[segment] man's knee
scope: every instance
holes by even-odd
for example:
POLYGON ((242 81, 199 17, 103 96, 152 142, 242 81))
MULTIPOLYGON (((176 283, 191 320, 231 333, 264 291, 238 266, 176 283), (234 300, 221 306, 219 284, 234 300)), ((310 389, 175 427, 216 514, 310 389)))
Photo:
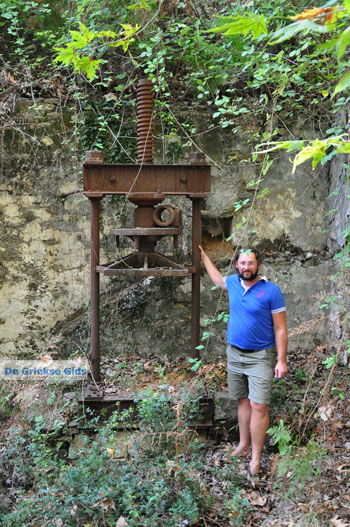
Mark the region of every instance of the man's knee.
POLYGON ((269 405, 267 404, 257 403, 253 401, 250 400, 250 404, 252 411, 261 415, 267 415, 269 412, 269 405))
POLYGON ((241 397, 243 398, 238 398, 238 404, 241 405, 248 405, 248 406, 250 405, 250 401, 248 397, 241 397))

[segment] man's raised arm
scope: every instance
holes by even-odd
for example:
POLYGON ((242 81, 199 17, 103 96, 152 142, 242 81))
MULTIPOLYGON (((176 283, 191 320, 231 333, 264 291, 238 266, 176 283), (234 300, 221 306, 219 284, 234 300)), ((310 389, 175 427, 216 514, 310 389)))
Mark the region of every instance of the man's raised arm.
POLYGON ((216 267, 211 260, 207 255, 203 249, 201 245, 199 245, 199 249, 201 254, 201 260, 203 263, 207 272, 209 277, 213 283, 214 284, 226 289, 225 283, 225 279, 220 272, 216 267))

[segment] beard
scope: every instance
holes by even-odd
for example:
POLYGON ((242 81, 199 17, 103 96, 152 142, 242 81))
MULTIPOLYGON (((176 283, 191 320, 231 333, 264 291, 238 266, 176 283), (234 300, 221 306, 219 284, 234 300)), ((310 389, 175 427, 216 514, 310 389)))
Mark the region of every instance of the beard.
POLYGON ((255 279, 258 275, 258 270, 254 273, 250 271, 247 271, 245 275, 245 273, 240 273, 238 272, 239 277, 243 280, 246 281, 251 281, 255 279))

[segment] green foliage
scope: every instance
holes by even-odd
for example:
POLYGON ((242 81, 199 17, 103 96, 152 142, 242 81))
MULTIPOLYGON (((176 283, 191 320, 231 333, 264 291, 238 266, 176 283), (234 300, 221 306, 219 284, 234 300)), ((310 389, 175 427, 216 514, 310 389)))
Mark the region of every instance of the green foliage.
POLYGON ((233 211, 236 212, 240 211, 243 208, 247 206, 250 200, 250 198, 246 198, 246 199, 241 200, 234 203, 233 204, 233 211))
POLYGON ((36 0, 8 0, 4 2, 0 2, 0 26, 4 27, 7 34, 16 37, 18 37, 19 32, 29 30, 38 23, 48 23, 54 12, 53 7, 49 2, 40 2, 36 0), (24 27, 24 23, 27 16, 27 28, 24 27))
POLYGON ((137 3, 129 5, 129 6, 126 7, 131 10, 137 10, 154 8, 155 6, 155 2, 149 2, 146 0, 140 0, 140 1, 137 5, 137 3))
POLYGON ((285 477, 288 471, 290 472, 289 481, 289 488, 286 494, 289 497, 296 494, 298 492, 303 492, 306 484, 313 479, 321 474, 322 470, 322 463, 326 455, 326 450, 321 448, 319 443, 313 440, 310 440, 306 447, 300 447, 286 452, 279 465, 278 474, 279 477, 285 477))
MULTIPOLYGON (((2 524, 8 527, 33 527, 39 524, 43 527, 87 525, 103 525, 107 527, 114 527, 121 515, 131 527, 153 527, 157 525, 168 527, 193 524, 206 514, 213 500, 200 477, 206 452, 195 432, 187 428, 188 424, 198 417, 198 394, 183 390, 177 398, 164 392, 146 392, 140 400, 136 412, 141 424, 141 430, 129 435, 129 450, 126 456, 120 458, 120 432, 115 428, 124 425, 130 426, 131 411, 115 412, 106 422, 96 421, 96 429, 88 435, 81 436, 81 448, 70 461, 65 455, 59 435, 62 426, 59 422, 48 432, 45 428, 42 418, 38 417, 33 427, 7 438, 5 453, 2 460, 11 474, 17 472, 25 487, 17 489, 17 499, 12 511, 2 516, 2 524), (182 427, 172 428, 174 417, 182 422, 182 427)), ((228 514, 234 509, 238 525, 243 525, 246 505, 238 486, 240 482, 231 469, 224 472, 220 466, 220 476, 225 490, 221 497, 226 502, 222 510, 228 514)), ((78 420, 82 429, 85 419, 78 420)), ((219 467, 213 466, 210 471, 218 471, 219 467)))
MULTIPOLYGON (((203 343, 203 341, 207 341, 211 338, 210 337, 215 335, 216 334, 212 331, 203 331, 201 335, 201 339, 200 339, 203 343)), ((201 344, 197 346, 196 347, 197 350, 201 350, 205 348, 206 347, 202 344, 201 344)), ((217 287, 218 286, 214 286, 210 289, 216 289, 217 287)))
POLYGON ((285 402, 288 396, 288 392, 286 383, 286 379, 275 379, 272 386, 271 403, 272 406, 275 410, 277 412, 281 411, 285 407, 285 402))
POLYGON ((308 374, 307 371, 304 370, 298 367, 297 367, 295 371, 295 381, 299 384, 305 384, 308 378, 308 374))
POLYGON ((214 333, 210 331, 206 331, 202 333, 201 339, 202 341, 205 340, 209 339, 210 337, 214 335, 214 333))
POLYGON ((320 448, 320 444, 311 438, 305 447, 301 447, 293 437, 291 430, 285 426, 284 422, 281 418, 278 425, 271 428, 267 432, 271 437, 272 444, 277 444, 281 458, 279 462, 278 471, 278 477, 283 478, 286 483, 285 489, 287 489, 286 496, 289 497, 303 490, 308 481, 309 481, 322 473, 322 462, 326 454, 325 449, 320 448), (286 481, 286 476, 288 472, 288 480, 286 481))
MULTIPOLYGON (((323 49, 333 50, 339 62, 344 55, 350 42, 350 28, 344 26, 350 17, 350 6, 344 1, 342 5, 337 5, 333 7, 326 6, 318 8, 308 9, 290 18, 297 20, 291 24, 269 32, 267 28, 267 21, 264 16, 260 16, 253 12, 246 12, 240 16, 232 17, 225 17, 227 23, 211 30, 215 32, 220 32, 227 36, 238 34, 247 35, 251 32, 254 39, 269 33, 269 44, 274 45, 283 43, 301 33, 304 37, 310 33, 327 34, 332 33, 331 38, 323 44, 323 49)), ((348 72, 341 79, 336 86, 333 93, 333 97, 338 93, 348 88, 350 84, 350 72, 348 72)))
POLYGON ((338 359, 338 355, 336 354, 329 357, 323 361, 322 360, 322 364, 324 364, 327 370, 328 369, 329 369, 336 365, 338 359))
POLYGON ((330 392, 331 390, 331 394, 335 397, 338 397, 339 399, 344 400, 346 396, 345 395, 342 391, 342 390, 337 387, 331 387, 330 392))
MULTIPOLYGON (((233 227, 232 232, 230 236, 226 238, 226 241, 228 241, 236 237, 237 236, 237 232, 246 226, 248 222, 248 217, 247 217, 243 215, 238 223, 236 223, 233 227)), ((250 230, 249 233, 253 233, 255 232, 254 230, 250 230)), ((262 196, 265 194, 265 195, 269 192, 264 192, 262 196)), ((269 190, 267 189, 266 189, 267 191, 269 190)))
POLYGON ((293 161, 293 168, 292 173, 295 173, 296 167, 308 160, 312 159, 312 168, 314 168, 329 155, 330 150, 336 154, 345 153, 350 153, 350 142, 346 140, 348 134, 343 134, 339 136, 333 136, 326 139, 316 139, 312 141, 282 141, 278 142, 274 141, 260 144, 258 148, 257 153, 261 154, 271 152, 278 149, 282 149, 288 152, 299 150, 293 161))
POLYGON ((333 304, 339 300, 338 295, 333 295, 329 297, 328 297, 324 300, 323 304, 321 304, 320 308, 323 309, 327 309, 333 304))
POLYGON ((285 41, 290 39, 300 33, 301 33, 305 36, 310 32, 323 33, 327 33, 329 30, 327 26, 323 26, 315 23, 309 20, 304 20, 295 22, 287 26, 281 28, 270 35, 270 45, 279 44, 285 41))
POLYGON ((140 28, 138 25, 134 26, 127 24, 121 24, 123 30, 117 39, 117 35, 114 31, 106 30, 97 32, 88 29, 81 21, 79 25, 80 32, 76 31, 70 31, 72 40, 64 47, 55 47, 54 50, 59 52, 53 62, 59 62, 66 66, 72 65, 77 72, 84 73, 90 81, 94 79, 98 68, 103 59, 95 59, 90 55, 96 51, 96 47, 104 48, 105 47, 110 47, 112 48, 120 46, 127 52, 130 44, 136 40, 133 37, 140 28), (85 50, 88 54, 83 56, 81 52, 85 50))
POLYGON ((11 416, 12 412, 14 411, 14 407, 12 403, 12 400, 15 394, 12 392, 8 391, 8 390, 5 383, 1 383, 0 386, 0 423, 7 418, 11 416))
MULTIPOLYGON (((151 527, 158 518, 164 525, 169 527, 182 520, 194 521, 198 518, 199 508, 198 503, 199 483, 189 478, 188 474, 192 463, 189 459, 188 469, 183 468, 181 474, 171 478, 168 473, 165 459, 153 459, 152 463, 135 459, 133 462, 126 463, 118 460, 109 454, 105 444, 98 439, 86 443, 84 450, 72 466, 64 465, 54 470, 55 482, 49 482, 39 474, 38 479, 36 496, 19 502, 14 511, 2 519, 8 527, 22 525, 27 527, 35 525, 38 521, 42 521, 41 525, 52 526, 59 519, 68 527, 91 521, 108 526, 114 526, 120 516, 126 517, 128 525, 136 527, 142 525, 151 527)), ((47 454, 45 460, 52 466, 51 457, 47 454)))
POLYGON ((274 445, 278 445, 279 453, 284 456, 289 450, 292 442, 292 434, 290 430, 285 426, 284 422, 281 418, 277 426, 275 426, 270 428, 267 432, 271 437, 271 443, 274 445))
MULTIPOLYGON (((203 365, 203 361, 199 359, 195 358, 189 358, 187 359, 191 366, 191 370, 195 372, 197 372, 199 368, 203 365)), ((198 349, 198 348, 199 347, 195 348, 198 349)), ((204 347, 203 345, 202 348, 204 347)))
POLYGON ((245 36, 251 33, 254 38, 257 38, 267 33, 266 20, 263 15, 259 15, 253 12, 250 13, 246 12, 243 16, 227 17, 222 17, 221 21, 225 19, 226 23, 210 30, 212 32, 218 32, 222 33, 226 36, 237 35, 237 34, 245 36))
MULTIPOLYGON (((349 266, 350 268, 350 227, 347 227, 342 233, 343 236, 345 241, 344 247, 338 252, 334 255, 334 259, 339 261, 341 269, 346 270, 349 266)), ((350 198, 349 194, 347 197, 350 198)))
POLYGON ((174 403, 174 399, 168 396, 167 392, 153 392, 152 390, 148 390, 138 403, 138 418, 143 425, 158 429, 171 429, 174 425, 176 421, 176 416, 172 409, 174 403))
MULTIPOLYGON (((268 19, 262 17, 263 27, 260 32, 255 13, 245 11, 239 16, 224 19, 227 23, 218 27, 212 31, 223 33, 227 37, 236 34, 240 34, 253 40, 252 50, 255 54, 256 40, 260 43, 264 38, 268 39, 268 46, 284 46, 276 55, 276 65, 280 82, 280 86, 272 94, 280 99, 286 93, 294 98, 302 85, 309 86, 305 82, 304 73, 313 69, 312 63, 317 64, 319 69, 327 54, 334 54, 339 64, 331 71, 324 72, 324 78, 336 85, 331 99, 350 87, 350 71, 343 73, 348 63, 342 59, 346 55, 350 40, 350 33, 348 25, 350 16, 350 3, 346 0, 340 5, 330 2, 324 7, 307 9, 290 17, 294 22, 286 26, 285 24, 276 28, 275 17, 270 13, 268 19), (292 51, 287 48, 290 40, 298 35, 303 37, 302 45, 296 45, 292 51), (298 61, 297 75, 293 76, 293 69, 289 65, 281 64, 288 55, 290 62, 298 61), (307 63, 302 59, 304 50, 308 50, 308 58, 307 63), (295 87, 291 85, 291 80, 295 81, 295 87), (267 27, 273 24, 273 30, 267 27), (252 27, 249 31, 249 21, 252 27)), ((311 159, 313 169, 320 163, 324 164, 338 154, 350 154, 350 144, 347 134, 333 135, 342 131, 330 130, 325 133, 332 133, 331 137, 306 141, 277 141, 265 143, 260 144, 256 153, 265 155, 277 149, 283 149, 287 151, 299 150, 293 161, 293 174, 299 165, 311 159)), ((267 71, 271 76, 273 60, 269 56, 274 54, 265 50, 261 57, 268 56, 268 66, 262 65, 256 70, 254 80, 246 84, 255 87, 264 80, 264 76, 267 71)), ((350 253, 349 240, 345 237, 346 243, 339 255, 343 270, 350 265, 349 258, 350 253)), ((322 87, 322 83, 316 82, 317 74, 313 79, 312 85, 314 90, 317 85, 321 94, 325 97, 329 96, 328 86, 322 87)), ((334 296, 326 300, 321 307, 328 308, 334 301, 338 301, 338 297, 334 296)), ((280 102, 274 106, 274 111, 284 108, 280 102)), ((257 198, 264 197, 266 192, 258 193, 257 198)), ((332 209, 325 214, 333 214, 337 209, 332 209)), ((316 97, 312 102, 318 104, 316 97)), ((228 239, 234 237, 233 233, 228 239)))
POLYGON ((216 317, 218 321, 224 321, 222 322, 227 323, 229 319, 229 313, 224 312, 220 312, 217 316, 218 317, 216 317))
MULTIPOLYGON (((12 40, 3 52, 3 59, 8 66, 20 71, 16 54, 23 53, 32 76, 38 73, 50 79, 63 75, 67 76, 66 90, 75 101, 78 111, 75 121, 78 140, 82 149, 104 149, 108 161, 121 162, 132 162, 135 148, 133 88, 141 70, 154 82, 156 95, 156 118, 160 123, 166 148, 165 159, 172 162, 182 155, 182 149, 188 145, 197 130, 188 113, 179 123, 173 113, 172 106, 177 100, 190 102, 193 108, 204 108, 213 115, 215 122, 211 125, 237 132, 257 123, 261 131, 247 134, 247 140, 254 143, 265 139, 265 123, 278 114, 280 125, 271 132, 278 136, 285 121, 290 119, 308 105, 314 105, 315 113, 328 111, 329 100, 320 94, 329 88, 329 79, 335 75, 335 67, 317 50, 318 41, 308 36, 299 48, 288 42, 271 47, 263 37, 266 17, 272 17, 280 26, 287 16, 304 7, 305 2, 275 2, 272 6, 258 0, 251 10, 229 2, 208 8, 207 3, 200 0, 198 7, 206 12, 208 16, 198 17, 196 10, 180 2, 177 7, 144 0, 134 3, 124 0, 108 0, 102 3, 95 0, 75 0, 68 5, 64 2, 49 0, 45 3, 32 0, 14 0, 4 4, 1 33, 12 40), (213 25, 223 21, 233 25, 234 33, 222 38, 213 25), (22 45, 15 44, 11 31, 22 39, 22 45), (26 13, 30 13, 31 24, 27 24, 26 13), (87 84, 85 76, 94 86, 87 84), (10 29, 15 24, 19 29, 10 29), (48 63, 49 56, 54 63, 48 63)), ((270 169, 267 163, 264 174, 270 169)))

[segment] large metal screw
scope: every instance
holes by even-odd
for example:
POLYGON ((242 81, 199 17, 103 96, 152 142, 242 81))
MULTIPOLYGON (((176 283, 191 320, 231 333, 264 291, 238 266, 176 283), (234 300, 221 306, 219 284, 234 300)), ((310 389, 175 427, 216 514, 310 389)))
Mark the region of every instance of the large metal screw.
POLYGON ((142 163, 153 164, 153 136, 152 125, 153 103, 153 95, 152 90, 153 86, 152 82, 146 79, 139 79, 137 86, 137 147, 138 157, 137 159, 138 163, 142 163))

